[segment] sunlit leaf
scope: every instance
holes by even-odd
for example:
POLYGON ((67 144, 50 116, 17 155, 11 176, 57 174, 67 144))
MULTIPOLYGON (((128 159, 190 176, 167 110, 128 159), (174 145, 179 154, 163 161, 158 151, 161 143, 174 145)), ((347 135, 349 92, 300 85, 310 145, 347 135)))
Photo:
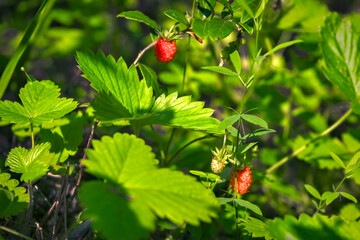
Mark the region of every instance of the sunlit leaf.
POLYGON ((204 107, 204 102, 191 102, 191 96, 178 97, 177 91, 167 96, 163 94, 154 99, 152 87, 148 87, 145 80, 139 81, 136 69, 133 65, 129 68, 121 57, 116 63, 114 58, 110 56, 106 57, 101 51, 96 55, 88 51, 89 52, 78 52, 77 59, 80 69, 84 72, 84 76, 92 83, 92 87, 99 92, 92 104, 95 110, 95 114, 100 121, 111 123, 121 120, 129 120, 131 124, 140 125, 157 124, 201 130, 212 131, 216 131, 219 121, 211 117, 213 110, 204 107))
POLYGON ((45 175, 51 162, 52 157, 48 155, 50 155, 49 150, 51 146, 49 143, 43 143, 33 147, 33 148, 29 150, 22 147, 13 148, 10 152, 6 160, 5 165, 10 167, 11 172, 22 173, 21 180, 25 181, 34 180, 40 178, 45 175))
POLYGON ((87 209, 85 215, 93 220, 95 228, 99 230, 110 239, 117 239, 120 233, 127 239, 138 239, 146 237, 149 231, 154 230, 156 216, 167 218, 176 224, 187 222, 194 225, 199 225, 200 221, 211 222, 211 217, 215 217, 218 206, 218 202, 211 191, 207 190, 204 186, 192 177, 185 175, 181 172, 168 169, 157 169, 155 155, 151 152, 151 148, 145 144, 143 140, 132 135, 116 133, 113 137, 104 136, 101 141, 93 140, 94 149, 87 150, 88 158, 84 163, 88 172, 100 178, 105 179, 107 183, 93 182, 85 183, 80 190, 79 197, 87 209), (117 205, 117 212, 107 206, 117 205), (106 201, 99 204, 99 202, 105 195, 106 201), (133 226, 129 227, 132 222, 133 226))
POLYGON ((77 107, 77 102, 66 98, 59 98, 60 94, 60 89, 52 82, 47 80, 45 81, 33 81, 26 84, 24 88, 20 89, 20 93, 19 96, 23 105, 16 102, 11 102, 7 100, 3 101, 0 101, 0 115, 3 119, 22 124, 29 123, 39 124, 49 122, 54 119, 60 118, 73 110, 77 107))

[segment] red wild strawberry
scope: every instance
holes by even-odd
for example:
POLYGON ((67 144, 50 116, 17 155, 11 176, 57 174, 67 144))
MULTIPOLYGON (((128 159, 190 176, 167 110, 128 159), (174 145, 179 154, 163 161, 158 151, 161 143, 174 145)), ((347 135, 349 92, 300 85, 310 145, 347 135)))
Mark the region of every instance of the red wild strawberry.
POLYGON ((165 63, 171 61, 175 56, 177 50, 175 41, 169 41, 163 38, 159 38, 155 45, 155 55, 158 60, 165 63))
POLYGON ((241 170, 237 170, 236 178, 237 182, 235 182, 235 176, 234 171, 231 172, 230 181, 230 187, 232 187, 237 193, 242 194, 246 193, 250 186, 252 181, 251 171, 249 167, 245 167, 245 168, 241 170))

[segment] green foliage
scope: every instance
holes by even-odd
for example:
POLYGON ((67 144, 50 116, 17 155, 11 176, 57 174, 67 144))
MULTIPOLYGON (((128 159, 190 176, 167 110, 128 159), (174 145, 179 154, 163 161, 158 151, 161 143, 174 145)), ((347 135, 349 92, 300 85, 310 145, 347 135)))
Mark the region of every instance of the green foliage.
POLYGON ((236 25, 235 23, 231 22, 218 18, 214 18, 208 23, 207 27, 208 35, 212 40, 214 40, 222 39, 228 36, 234 29, 236 25))
POLYGON ((63 162, 67 160, 69 156, 75 155, 78 149, 78 147, 81 143, 83 138, 83 129, 82 127, 87 119, 87 116, 85 116, 80 112, 73 112, 63 119, 63 123, 59 126, 49 129, 43 128, 40 132, 41 142, 45 143, 47 142, 51 144, 50 152, 54 154, 50 155, 54 158, 50 162, 54 163, 63 162))
POLYGON ((78 52, 77 59, 80 69, 84 72, 84 76, 92 83, 92 87, 99 92, 92 104, 95 110, 96 115, 100 121, 111 123, 121 120, 129 120, 131 124, 139 125, 160 124, 199 130, 215 131, 219 121, 211 117, 213 110, 207 108, 203 108, 204 102, 191 102, 191 96, 186 96, 178 98, 176 92, 166 96, 163 94, 155 99, 153 95, 153 91, 152 86, 148 87, 146 81, 139 81, 139 80, 134 64, 128 69, 122 57, 117 61, 111 56, 106 57, 101 51, 96 55, 90 52, 78 52))
POLYGON ((28 181, 32 181, 41 177, 46 174, 50 165, 55 163, 50 162, 53 158, 49 151, 51 146, 50 143, 43 143, 33 147, 33 148, 29 150, 22 147, 13 148, 7 157, 5 165, 10 167, 11 172, 21 173, 21 180, 26 182, 28 181))
POLYGON ((117 15, 117 17, 123 17, 132 20, 136 21, 141 22, 156 30, 160 30, 160 28, 158 24, 140 11, 125 11, 127 12, 123 12, 117 15))
POLYGON ((360 222, 358 221, 347 222, 340 218, 336 216, 328 217, 320 214, 316 214, 312 217, 306 214, 301 214, 298 220, 295 217, 287 215, 283 220, 279 218, 267 222, 268 229, 272 237, 276 239, 283 240, 291 238, 303 240, 308 239, 356 239, 360 234, 360 222))
POLYGON ((1 173, 0 176, 0 218, 13 216, 23 211, 27 208, 29 200, 29 194, 27 194, 25 188, 18 186, 19 182, 14 179, 10 179, 10 174, 6 173, 1 173))
POLYGON ((190 25, 189 24, 188 20, 186 18, 183 14, 178 11, 174 10, 166 10, 164 13, 165 15, 174 20, 185 25, 186 26, 190 25))
POLYGON ((80 190, 79 197, 87 209, 86 214, 87 218, 92 218, 94 227, 102 232, 107 239, 117 239, 120 235, 127 239, 139 239, 147 236, 148 232, 154 230, 156 215, 163 218, 167 218, 178 225, 187 222, 194 225, 199 225, 200 221, 211 222, 211 217, 215 217, 218 206, 218 202, 212 193, 191 177, 180 172, 167 169, 157 169, 156 161, 150 147, 144 144, 144 141, 132 135, 116 133, 113 137, 103 137, 101 141, 93 141, 94 150, 87 150, 88 160, 84 161, 88 172, 107 181, 104 183, 95 181, 84 183, 80 190), (117 207, 115 211, 107 206, 117 207), (106 201, 101 201, 104 197, 106 201))
POLYGON ((251 217, 247 217, 249 218, 244 219, 240 225, 240 226, 244 227, 244 228, 247 232, 251 233, 253 238, 264 237, 266 238, 264 239, 272 239, 269 232, 267 225, 262 221, 256 218, 251 217))
POLYGON ((73 110, 77 107, 77 102, 71 99, 59 98, 60 94, 60 90, 52 81, 30 81, 20 91, 19 96, 23 105, 16 102, 12 102, 7 100, 0 102, 0 116, 5 120, 23 124, 28 123, 39 124, 52 121, 54 119, 60 118, 73 110))
POLYGON ((220 204, 225 204, 231 202, 233 202, 241 207, 248 209, 253 212, 261 216, 262 216, 262 213, 259 207, 255 205, 248 201, 241 199, 223 198, 218 198, 220 204))
POLYGON ((342 91, 346 98, 350 100, 354 104, 353 106, 358 113, 359 111, 358 101, 360 97, 360 90, 359 86, 360 76, 360 40, 359 33, 355 31, 353 25, 350 20, 346 19, 342 20, 338 14, 334 13, 329 16, 325 21, 325 26, 321 29, 322 41, 321 46, 326 65, 324 71, 328 79, 342 91))

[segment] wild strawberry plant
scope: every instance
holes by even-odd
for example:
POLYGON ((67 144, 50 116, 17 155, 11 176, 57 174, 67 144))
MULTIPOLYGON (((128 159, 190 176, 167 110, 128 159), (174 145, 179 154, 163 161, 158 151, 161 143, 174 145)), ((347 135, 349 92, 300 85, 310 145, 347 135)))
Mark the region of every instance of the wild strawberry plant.
MULTIPOLYGON (((316 1, 284 1, 252 0, 216 1, 195 1, 186 12, 172 9, 163 11, 168 20, 156 21, 139 10, 122 11, 112 20, 138 27, 148 27, 140 34, 144 40, 141 52, 131 54, 133 62, 98 49, 94 51, 77 45, 73 57, 86 84, 87 100, 64 97, 73 84, 62 85, 62 98, 59 86, 50 80, 39 81, 25 71, 27 82, 19 89, 18 100, 0 100, 1 128, 13 132, 13 146, 6 151, 0 165, 0 239, 24 238, 29 239, 246 239, 261 237, 267 239, 358 239, 360 226, 357 188, 360 181, 360 135, 358 130, 360 63, 359 15, 342 16, 330 12, 324 4, 316 1), (334 114, 331 105, 346 101, 340 114, 334 114)), ((65 25, 78 18, 77 14, 54 6, 55 1, 45 0, 27 29, 19 46, 5 68, 0 81, 0 96, 5 92, 14 70, 28 45, 39 47, 46 45, 41 32, 57 32, 45 20, 53 13, 52 18, 65 25), (39 46, 32 41, 39 38, 39 46)), ((95 29, 102 13, 98 8, 90 21, 79 21, 95 29)))

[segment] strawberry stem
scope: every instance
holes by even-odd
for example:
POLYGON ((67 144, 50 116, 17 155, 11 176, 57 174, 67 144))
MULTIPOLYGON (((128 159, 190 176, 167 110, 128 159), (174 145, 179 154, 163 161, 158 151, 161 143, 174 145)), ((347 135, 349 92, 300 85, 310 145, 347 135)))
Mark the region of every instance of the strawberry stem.
POLYGON ((156 43, 156 41, 151 43, 142 50, 140 51, 138 55, 133 64, 136 68, 138 66, 138 62, 145 52, 155 45, 156 43))

